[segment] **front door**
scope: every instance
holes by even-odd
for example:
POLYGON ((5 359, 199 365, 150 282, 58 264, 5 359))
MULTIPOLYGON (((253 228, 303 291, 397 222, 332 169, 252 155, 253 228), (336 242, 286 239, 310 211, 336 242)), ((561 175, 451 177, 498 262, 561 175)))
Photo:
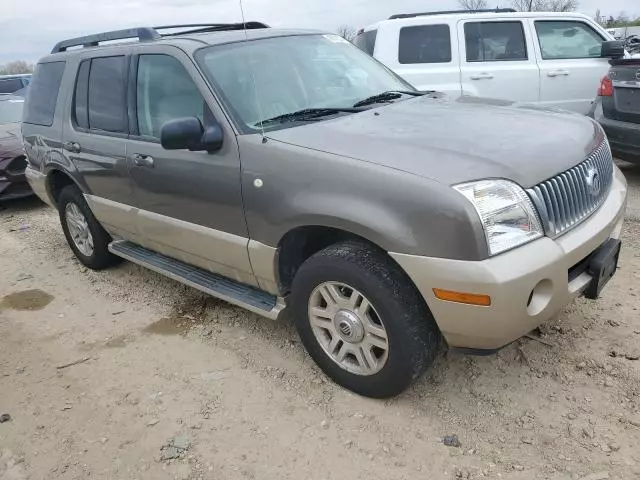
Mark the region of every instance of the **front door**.
POLYGON ((583 21, 577 20, 532 20, 532 28, 536 35, 536 51, 540 68, 541 94, 541 103, 573 111, 583 114, 587 114, 594 99, 601 78, 607 74, 609 67, 609 58, 601 58, 601 46, 605 38, 594 27, 583 21))
POLYGON ((131 75, 133 84, 130 116, 134 125, 126 147, 138 210, 138 225, 143 238, 142 245, 166 255, 248 284, 256 284, 249 261, 247 248, 248 236, 244 215, 240 185, 240 162, 237 144, 234 133, 224 119, 213 97, 189 58, 178 50, 154 47, 158 50, 144 49, 145 53, 134 58, 131 75), (160 129, 167 120, 196 116, 205 125, 214 115, 221 124, 225 134, 222 149, 214 153, 179 150, 165 150, 160 143, 160 129))
POLYGON ((464 20, 459 23, 459 38, 464 39, 460 44, 462 94, 526 102, 537 102, 539 98, 539 72, 530 36, 526 34, 525 24, 519 20, 500 20, 484 21, 464 20))

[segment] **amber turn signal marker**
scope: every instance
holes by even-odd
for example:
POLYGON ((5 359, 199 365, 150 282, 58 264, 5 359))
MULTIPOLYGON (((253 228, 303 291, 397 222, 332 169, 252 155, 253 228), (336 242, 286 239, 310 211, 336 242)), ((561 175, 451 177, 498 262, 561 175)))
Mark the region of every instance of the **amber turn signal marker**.
POLYGON ((445 290, 434 288, 433 291, 437 299, 458 303, 482 306, 491 306, 491 297, 487 295, 474 294, 445 290))

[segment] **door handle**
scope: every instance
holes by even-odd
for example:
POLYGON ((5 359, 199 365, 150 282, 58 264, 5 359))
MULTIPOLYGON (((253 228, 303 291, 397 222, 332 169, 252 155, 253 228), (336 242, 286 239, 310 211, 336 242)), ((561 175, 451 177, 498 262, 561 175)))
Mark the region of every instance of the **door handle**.
POLYGON ((154 162, 154 160, 152 156, 141 154, 136 153, 131 155, 131 157, 135 165, 141 167, 153 168, 154 162))
POLYGON ((469 77, 473 80, 493 79, 494 77, 493 75, 489 73, 484 72, 479 74, 473 75, 472 75, 469 77))
POLYGON ((81 149, 81 147, 78 143, 74 142, 67 142, 63 144, 63 148, 67 151, 71 152, 72 153, 80 153, 81 149))
POLYGON ((548 77, 569 76, 570 74, 570 72, 566 70, 552 70, 554 71, 549 71, 547 74, 548 77))

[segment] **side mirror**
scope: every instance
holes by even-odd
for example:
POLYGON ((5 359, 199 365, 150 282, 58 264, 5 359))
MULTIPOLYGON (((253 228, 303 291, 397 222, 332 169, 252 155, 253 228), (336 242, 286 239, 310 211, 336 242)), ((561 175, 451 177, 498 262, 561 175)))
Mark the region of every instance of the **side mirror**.
POLYGON ((223 133, 219 124, 214 121, 205 128, 197 117, 188 117, 171 120, 164 123, 161 128, 160 138, 163 149, 172 150, 187 149, 191 151, 204 151, 213 152, 218 150, 222 147, 223 141, 223 133))
POLYGON ((624 57, 625 53, 624 43, 621 41, 615 40, 613 41, 606 41, 602 43, 601 48, 601 58, 619 58, 624 57))

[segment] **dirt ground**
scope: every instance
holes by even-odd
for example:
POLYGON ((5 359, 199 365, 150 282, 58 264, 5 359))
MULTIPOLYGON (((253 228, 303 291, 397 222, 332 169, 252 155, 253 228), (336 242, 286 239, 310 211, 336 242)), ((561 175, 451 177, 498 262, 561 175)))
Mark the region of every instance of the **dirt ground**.
POLYGON ((66 245, 55 211, 34 200, 9 203, 0 214, 0 412, 12 418, 0 424, 0 480, 48 479, 281 479, 453 479, 457 478, 550 479, 640 479, 640 360, 640 258, 640 168, 624 167, 631 189, 620 270, 598 302, 580 299, 555 320, 541 327, 543 343, 524 338, 490 357, 469 357, 450 351, 406 393, 387 402, 361 398, 330 383, 305 354, 291 324, 267 321, 129 263, 98 274, 79 265, 66 245), (443 445, 445 435, 458 435, 460 447, 443 445))

